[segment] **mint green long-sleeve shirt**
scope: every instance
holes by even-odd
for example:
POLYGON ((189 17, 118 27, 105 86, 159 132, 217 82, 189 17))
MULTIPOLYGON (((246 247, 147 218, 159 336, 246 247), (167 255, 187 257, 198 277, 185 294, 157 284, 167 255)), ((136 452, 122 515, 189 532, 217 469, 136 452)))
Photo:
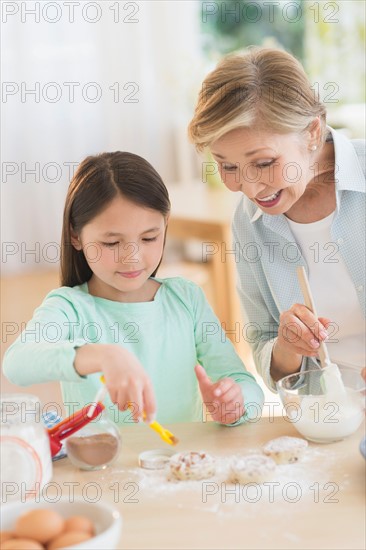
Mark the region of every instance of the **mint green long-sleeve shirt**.
MULTIPOLYGON (((178 278, 156 279, 161 284, 152 302, 122 303, 89 295, 87 283, 73 287, 64 287, 51 291, 37 309, 24 330, 6 352, 3 365, 4 373, 11 382, 21 386, 56 380, 60 381, 65 406, 74 411, 94 400, 97 391, 101 384, 98 372, 82 378, 76 371, 73 365, 77 348, 88 343, 119 344, 134 353, 140 361, 152 381, 157 403, 157 420, 161 422, 181 422, 206 420, 194 368, 198 361, 205 369, 212 382, 229 376, 242 387, 246 412, 238 423, 259 417, 263 402, 263 392, 252 375, 248 373, 230 341, 221 328, 220 323, 207 302, 201 289, 192 282, 178 278)), ((105 403, 111 417, 118 423, 130 422, 130 412, 119 412, 107 396, 105 403)))

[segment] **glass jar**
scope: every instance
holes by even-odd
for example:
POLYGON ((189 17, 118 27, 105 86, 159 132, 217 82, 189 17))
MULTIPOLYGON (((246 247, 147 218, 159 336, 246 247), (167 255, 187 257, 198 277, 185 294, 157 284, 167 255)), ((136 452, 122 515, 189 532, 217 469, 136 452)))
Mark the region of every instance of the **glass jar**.
POLYGON ((52 476, 52 464, 48 434, 42 419, 40 400, 36 396, 29 394, 3 394, 0 399, 0 432, 1 480, 1 499, 3 503, 14 500, 24 500, 30 498, 35 498, 40 492, 45 484, 49 482, 52 476))
POLYGON ((103 469, 112 464, 119 454, 122 442, 119 430, 112 420, 111 421, 104 409, 100 416, 95 419, 66 439, 66 450, 69 458, 72 463, 79 468, 85 470, 94 470, 103 469))

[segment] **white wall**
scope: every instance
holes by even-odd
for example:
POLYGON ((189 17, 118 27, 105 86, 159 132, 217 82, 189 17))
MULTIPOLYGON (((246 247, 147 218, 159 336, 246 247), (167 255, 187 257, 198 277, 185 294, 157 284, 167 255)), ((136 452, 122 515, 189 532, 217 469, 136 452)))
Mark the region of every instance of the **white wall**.
POLYGON ((4 2, 3 8, 2 71, 3 82, 2 129, 2 208, 3 274, 56 265, 58 250, 56 246, 47 244, 60 241, 63 204, 72 169, 67 163, 78 163, 87 155, 109 150, 127 150, 146 157, 160 172, 167 183, 195 175, 193 147, 189 145, 186 136, 186 127, 193 110, 193 93, 205 72, 200 60, 198 1, 171 2, 154 0, 138 2, 74 2, 74 16, 69 2, 4 2), (26 92, 39 86, 38 96, 26 92), (27 254, 27 250, 35 250, 35 254, 27 254), (101 98, 94 102, 96 92, 101 98), (70 93, 74 85, 74 100, 70 93), (28 172, 36 168, 36 175, 28 172))

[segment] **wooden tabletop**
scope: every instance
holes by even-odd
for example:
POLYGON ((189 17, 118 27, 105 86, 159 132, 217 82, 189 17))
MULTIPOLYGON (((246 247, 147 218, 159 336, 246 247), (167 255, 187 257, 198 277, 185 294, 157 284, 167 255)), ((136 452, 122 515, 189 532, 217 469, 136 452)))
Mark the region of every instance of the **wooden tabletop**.
POLYGON ((102 499, 114 503, 123 516, 123 530, 120 545, 122 549, 319 549, 365 549, 365 461, 359 451, 359 444, 364 434, 364 427, 344 441, 325 445, 310 444, 304 459, 297 464, 278 466, 272 482, 265 485, 242 486, 226 482, 226 473, 230 458, 235 454, 254 452, 270 439, 284 435, 297 436, 297 432, 289 422, 281 417, 263 418, 258 422, 233 428, 219 426, 213 423, 176 424, 168 427, 180 440, 176 450, 203 450, 218 458, 218 471, 216 476, 207 481, 168 482, 164 472, 143 470, 138 467, 138 454, 146 450, 164 448, 164 443, 145 425, 122 427, 123 448, 120 456, 114 465, 103 471, 86 472, 76 469, 66 458, 54 463, 53 482, 57 483, 64 497, 68 495, 72 484, 76 495, 83 495, 87 500, 102 499))

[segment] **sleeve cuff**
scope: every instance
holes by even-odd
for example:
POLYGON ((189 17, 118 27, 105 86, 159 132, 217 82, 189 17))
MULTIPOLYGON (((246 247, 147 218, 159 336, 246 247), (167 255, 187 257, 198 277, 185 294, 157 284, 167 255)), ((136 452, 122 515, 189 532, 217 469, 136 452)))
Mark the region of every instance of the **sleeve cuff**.
POLYGON ((272 355, 273 348, 277 340, 277 337, 272 341, 268 341, 263 347, 261 353, 260 361, 263 365, 262 377, 265 384, 272 392, 277 393, 277 388, 276 383, 271 376, 270 371, 272 355))
POLYGON ((61 362, 64 366, 62 370, 62 380, 69 382, 80 382, 86 379, 87 376, 79 374, 76 370, 74 366, 75 357, 77 349, 86 344, 84 340, 80 339, 74 341, 73 346, 70 346, 70 343, 65 344, 65 347, 60 349, 59 352, 64 355, 65 360, 61 362))
POLYGON ((292 387, 293 389, 297 389, 298 387, 302 385, 304 378, 305 377, 300 374, 304 371, 310 368, 311 367, 321 368, 320 364, 315 358, 303 356, 303 359, 300 368, 299 372, 300 376, 297 382, 292 387))

